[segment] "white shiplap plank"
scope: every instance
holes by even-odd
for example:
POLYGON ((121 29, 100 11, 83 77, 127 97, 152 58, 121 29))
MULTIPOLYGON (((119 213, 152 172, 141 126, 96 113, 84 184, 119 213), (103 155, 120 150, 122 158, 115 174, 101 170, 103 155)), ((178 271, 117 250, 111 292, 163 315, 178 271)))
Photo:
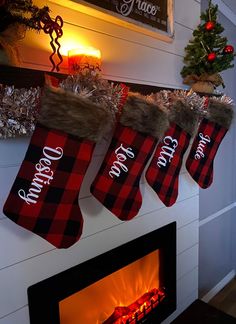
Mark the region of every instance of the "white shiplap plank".
POLYGON ((174 1, 175 5, 175 21, 176 21, 184 25, 184 26, 188 26, 189 28, 194 29, 196 28, 200 21, 200 13, 201 7, 200 3, 197 2, 193 0, 176 0, 174 1))
POLYGON ((0 318, 0 324, 29 324, 29 310, 27 304, 25 307, 24 305, 21 309, 17 310, 10 314, 5 316, 2 318, 0 318))
POLYGON ((91 196, 90 189, 90 187, 97 174, 102 163, 104 159, 105 153, 99 156, 93 156, 92 161, 91 161, 85 176, 80 190, 79 196, 80 200, 82 198, 91 196))
POLYGON ((193 293, 198 289, 198 267, 197 267, 193 269, 179 280, 177 282, 177 304, 182 304, 187 298, 189 296, 193 293))
MULTIPOLYGON (((139 214, 142 214, 153 210, 158 209, 165 207, 164 203, 161 201, 153 189, 146 183, 145 183, 140 186, 143 198, 143 203, 140 211, 139 214)), ((179 191, 177 199, 177 202, 184 200, 188 198, 196 195, 199 193, 199 189, 194 183, 190 177, 186 174, 181 174, 179 177, 179 191)), ((172 207, 167 207, 170 208, 172 207)))
POLYGON ((197 267, 198 265, 198 251, 199 247, 198 244, 197 244, 192 247, 179 254, 177 260, 177 279, 179 279, 181 278, 193 269, 197 267))
POLYGON ((199 225, 198 227, 199 221, 197 220, 179 229, 178 233, 179 237, 177 240, 177 249, 178 253, 180 253, 188 249, 189 247, 194 245, 198 243, 199 235, 199 229, 198 231, 199 225))
POLYGON ((25 155, 26 150, 27 150, 30 137, 23 137, 21 138, 14 138, 10 139, 0 140, 0 167, 12 165, 20 165, 25 155))
POLYGON ((186 173, 188 172, 186 168, 186 161, 189 155, 192 145, 192 143, 194 139, 194 137, 192 137, 189 144, 188 148, 184 155, 182 163, 182 172, 186 173))
MULTIPOLYGON (((111 248, 119 245, 171 222, 177 220, 177 227, 180 228, 198 219, 198 210, 193 208, 198 202, 198 196, 194 197, 175 204, 171 209, 164 208, 136 218, 128 222, 123 222, 119 220, 112 214, 104 211, 94 198, 89 200, 90 201, 87 205, 87 214, 84 213, 84 225, 83 234, 81 240, 67 251, 74 251, 76 257, 77 252, 86 249, 86 236, 88 239, 88 248, 91 243, 92 251, 92 256, 89 252, 86 258, 92 257, 105 251, 111 248), (97 237, 105 237, 99 241, 99 246, 96 246, 96 235, 93 240, 91 237, 97 233, 97 237), (109 248, 107 246, 107 242, 109 242, 109 248), (98 213, 100 209, 100 216, 98 213), (112 236, 112 243, 110 241, 112 236)), ((0 248, 0 269, 53 249, 54 247, 40 237, 22 228, 6 218, 0 221, 0 246, 4 246, 8 242, 7 250, 0 248)), ((190 239, 190 247, 196 243, 190 239)), ((60 258, 60 251, 56 252, 60 258)), ((83 199, 79 202, 83 204, 83 199)), ((65 251, 63 255, 67 253, 65 251)), ((58 259, 56 262, 60 262, 58 259)))
POLYGON ((16 166, 16 167, 0 168, 0 219, 4 217, 2 210, 2 208, 6 200, 11 188, 19 169, 19 166, 16 166))
POLYGON ((138 232, 142 233, 142 231, 146 233, 150 232, 156 228, 173 221, 177 221, 177 227, 180 227, 193 221, 194 220, 198 219, 198 208, 195 208, 195 205, 198 204, 198 195, 178 203, 169 208, 165 207, 161 209, 153 210, 142 215, 138 216, 127 222, 123 222, 118 219, 110 212, 104 207, 94 198, 92 197, 87 200, 81 200, 80 203, 82 211, 87 211, 84 214, 83 212, 85 220, 83 236, 84 237, 92 235, 97 231, 102 231, 106 228, 109 228, 113 226, 117 226, 122 228, 122 232, 126 230, 127 227, 130 228, 130 235, 134 230, 134 235, 137 230, 137 236, 133 237, 134 238, 139 236, 138 232))
POLYGON ((22 261, 50 250, 55 248, 45 240, 16 224, 7 218, 0 221, 0 238, 1 246, 4 246, 4 242, 8 242, 7 249, 0 249, 0 269, 7 267, 12 264, 22 261))

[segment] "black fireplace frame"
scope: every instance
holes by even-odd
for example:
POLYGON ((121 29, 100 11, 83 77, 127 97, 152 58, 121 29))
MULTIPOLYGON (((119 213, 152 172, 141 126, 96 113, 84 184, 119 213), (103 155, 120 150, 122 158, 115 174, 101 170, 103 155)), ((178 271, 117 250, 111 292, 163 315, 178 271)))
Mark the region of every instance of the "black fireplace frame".
POLYGON ((151 232, 102 254, 42 281, 31 286, 28 289, 29 311, 31 324, 60 324, 59 302, 68 297, 127 265, 160 248, 161 256, 161 262, 163 262, 163 267, 165 274, 161 273, 161 281, 163 278, 167 296, 158 306, 158 311, 150 314, 145 320, 145 324, 160 323, 172 313, 176 308, 176 221, 151 232))

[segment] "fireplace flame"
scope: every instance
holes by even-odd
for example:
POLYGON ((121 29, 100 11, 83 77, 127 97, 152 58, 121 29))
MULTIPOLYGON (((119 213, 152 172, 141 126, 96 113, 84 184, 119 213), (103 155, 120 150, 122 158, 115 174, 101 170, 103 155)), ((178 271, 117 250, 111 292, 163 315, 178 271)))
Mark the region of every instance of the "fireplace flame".
POLYGON ((131 312, 129 312, 129 322, 113 322, 117 324, 119 323, 132 324, 139 322, 131 321, 133 315, 133 320, 141 313, 148 312, 151 304, 156 305, 157 297, 160 298, 161 289, 159 288, 164 284, 159 282, 160 254, 160 250, 156 250, 137 260, 83 289, 71 296, 59 302, 60 316, 60 324, 67 324, 81 323, 92 324, 99 324, 106 323, 106 321, 116 309, 122 309, 128 308, 134 305, 131 312), (149 293, 156 289, 158 291, 157 296, 149 293))

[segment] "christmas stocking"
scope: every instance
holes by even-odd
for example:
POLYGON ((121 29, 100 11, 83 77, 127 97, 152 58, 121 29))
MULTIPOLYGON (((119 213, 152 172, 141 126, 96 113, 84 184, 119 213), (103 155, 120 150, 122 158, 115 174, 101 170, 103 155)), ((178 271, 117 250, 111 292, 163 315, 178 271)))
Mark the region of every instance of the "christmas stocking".
POLYGON ((214 159, 220 144, 230 126, 233 116, 233 110, 231 105, 225 102, 218 100, 214 99, 210 99, 206 117, 202 119, 198 129, 197 134, 194 140, 188 157, 186 163, 186 167, 189 173, 194 180, 198 183, 201 188, 205 189, 209 187, 212 183, 213 179, 213 167, 214 159))
POLYGON ((136 216, 141 206, 142 199, 139 187, 140 178, 145 166, 151 155, 154 149, 158 139, 164 132, 168 125, 168 119, 165 110, 145 100, 141 95, 133 94, 129 94, 121 115, 120 120, 117 124, 112 140, 100 169, 91 187, 91 193, 108 209, 121 220, 129 220, 136 216))
POLYGON ((178 195, 178 184, 179 174, 182 164, 183 157, 188 147, 191 136, 196 128, 198 116, 195 110, 190 109, 190 107, 181 101, 176 101, 170 110, 169 120, 170 118, 170 127, 165 133, 162 141, 158 144, 153 157, 145 175, 148 183, 157 194, 163 203, 168 207, 175 203, 178 195))
POLYGON ((40 112, 40 116, 24 159, 4 207, 4 214, 19 225, 39 235, 58 248, 67 248, 76 242, 80 237, 82 230, 83 220, 78 203, 78 195, 83 178, 89 164, 95 144, 101 137, 110 121, 110 117, 105 109, 85 99, 63 90, 53 90, 47 89, 43 97, 40 112))

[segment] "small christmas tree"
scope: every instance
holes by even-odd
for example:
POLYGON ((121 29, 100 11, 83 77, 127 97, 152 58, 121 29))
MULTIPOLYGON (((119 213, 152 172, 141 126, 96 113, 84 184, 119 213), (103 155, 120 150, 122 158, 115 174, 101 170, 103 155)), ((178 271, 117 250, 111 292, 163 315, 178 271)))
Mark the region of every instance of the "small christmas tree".
POLYGON ((213 92, 214 88, 220 85, 224 87, 224 83, 219 73, 220 72, 233 67, 232 61, 234 60, 234 49, 232 45, 227 45, 227 38, 220 36, 224 30, 221 24, 217 22, 218 6, 212 4, 211 0, 210 0, 207 10, 201 14, 201 21, 196 30, 193 31, 193 38, 185 48, 186 54, 184 58, 184 62, 186 65, 182 68, 181 74, 184 79, 184 83, 192 85, 193 91, 209 92, 213 92))

